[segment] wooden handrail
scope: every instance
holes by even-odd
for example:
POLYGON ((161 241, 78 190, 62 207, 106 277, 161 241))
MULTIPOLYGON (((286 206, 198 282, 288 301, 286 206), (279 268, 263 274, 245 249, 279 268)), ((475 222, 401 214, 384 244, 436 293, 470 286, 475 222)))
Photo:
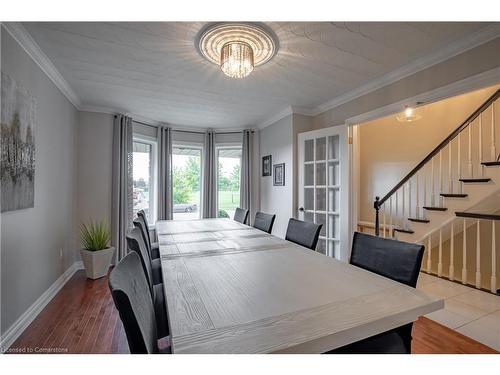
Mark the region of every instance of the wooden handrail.
POLYGON ((494 214, 486 214, 470 212, 455 212, 456 216, 457 217, 468 218, 472 218, 482 220, 496 220, 494 221, 500 220, 500 215, 494 214))
POLYGON ((392 189, 383 197, 380 199, 376 199, 374 206, 379 208, 398 190, 428 162, 436 155, 452 140, 460 133, 471 123, 485 110, 500 96, 500 89, 499 89, 492 95, 477 109, 458 127, 435 148, 414 168, 392 189))

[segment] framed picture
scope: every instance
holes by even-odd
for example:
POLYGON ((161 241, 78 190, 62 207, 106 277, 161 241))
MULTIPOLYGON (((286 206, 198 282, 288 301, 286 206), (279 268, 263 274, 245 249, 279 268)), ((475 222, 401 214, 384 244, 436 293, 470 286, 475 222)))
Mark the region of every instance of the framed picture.
POLYGON ((1 71, 1 119, 2 149, 0 161, 1 189, 1 212, 14 211, 34 207, 35 149, 36 107, 36 101, 29 91, 21 86, 9 76, 1 71))
POLYGON ((262 158, 262 176, 271 176, 272 174, 272 168, 271 170, 272 162, 272 157, 271 155, 267 155, 262 158))
POLYGON ((276 164, 273 166, 274 170, 274 174, 273 185, 276 186, 285 186, 285 163, 280 163, 282 164, 276 164))

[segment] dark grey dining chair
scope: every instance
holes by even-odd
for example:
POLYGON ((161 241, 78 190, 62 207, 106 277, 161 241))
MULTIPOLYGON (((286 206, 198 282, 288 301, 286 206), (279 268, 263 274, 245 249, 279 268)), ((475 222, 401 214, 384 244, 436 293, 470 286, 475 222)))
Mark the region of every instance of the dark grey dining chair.
POLYGON ((292 218, 290 218, 287 229, 285 239, 292 242, 310 249, 315 250, 318 240, 322 225, 309 222, 302 221, 292 218))
POLYGON ((257 212, 255 216, 253 227, 263 231, 270 234, 272 232, 272 228, 276 217, 276 215, 273 215, 260 212, 257 212))
MULTIPOLYGON (((353 265, 415 288, 417 282, 425 247, 423 245, 403 242, 355 232, 354 235, 350 263, 353 265)), ((331 351, 330 353, 347 354, 411 354, 411 348, 413 322, 386 332, 368 338, 331 351)))
POLYGON ((154 259, 159 257, 159 246, 158 242, 153 242, 151 241, 151 237, 149 229, 149 225, 148 221, 147 216, 144 210, 140 210, 137 212, 137 216, 142 218, 145 224, 147 239, 147 241, 151 250, 152 258, 154 259))
MULTIPOLYGON (((157 328, 156 315, 149 288, 138 254, 134 252, 130 252, 114 267, 109 276, 108 283, 114 303, 117 309, 125 331, 130 352, 134 354, 169 353, 170 349, 169 345, 160 348, 158 344, 160 336, 157 328)), ((167 344, 169 339, 159 341, 167 344)))
POLYGON ((248 210, 237 207, 234 216, 234 220, 239 222, 243 224, 246 224, 249 212, 248 210))
POLYGON ((160 257, 159 252, 159 247, 152 249, 149 240, 149 230, 147 226, 147 223, 142 215, 138 215, 136 219, 133 222, 134 226, 138 227, 141 231, 147 249, 151 259, 157 259, 160 257))
POLYGON ((148 283, 156 315, 158 330, 162 335, 161 337, 168 335, 168 324, 163 285, 161 281, 161 265, 158 258, 152 263, 146 248, 140 228, 135 227, 129 231, 126 237, 127 241, 128 249, 138 254, 142 265, 143 271, 148 283))
POLYGON ((141 259, 144 258, 144 266, 146 267, 149 262, 151 269, 151 280, 153 284, 157 284, 162 282, 161 263, 161 259, 157 258, 153 260, 149 251, 148 251, 146 243, 144 239, 143 229, 141 227, 141 222, 137 219, 133 220, 134 228, 128 232, 127 237, 127 242, 129 249, 137 252, 141 257, 141 259))

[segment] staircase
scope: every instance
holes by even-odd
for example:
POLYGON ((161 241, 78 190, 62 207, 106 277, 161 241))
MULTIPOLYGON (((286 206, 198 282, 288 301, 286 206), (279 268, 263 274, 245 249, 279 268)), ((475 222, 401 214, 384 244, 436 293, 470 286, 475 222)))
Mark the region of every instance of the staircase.
POLYGON ((422 243, 426 245, 422 268, 425 272, 498 294, 499 286, 497 282, 498 267, 496 253, 500 242, 497 238, 496 222, 500 219, 500 156, 497 152, 496 137, 499 131, 496 119, 500 112, 495 104, 500 94, 499 89, 489 98, 444 140, 392 189, 382 198, 377 197, 374 203, 375 215, 375 234, 408 242, 422 243))

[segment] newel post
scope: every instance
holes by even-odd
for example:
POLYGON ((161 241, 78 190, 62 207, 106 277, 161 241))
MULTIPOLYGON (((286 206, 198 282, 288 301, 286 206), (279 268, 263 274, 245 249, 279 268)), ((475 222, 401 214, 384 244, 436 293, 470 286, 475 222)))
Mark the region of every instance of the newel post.
POLYGON ((374 204, 374 208, 376 212, 375 221, 375 235, 378 236, 379 236, 380 226, 379 217, 379 213, 380 207, 379 202, 380 198, 377 196, 376 196, 374 204))

